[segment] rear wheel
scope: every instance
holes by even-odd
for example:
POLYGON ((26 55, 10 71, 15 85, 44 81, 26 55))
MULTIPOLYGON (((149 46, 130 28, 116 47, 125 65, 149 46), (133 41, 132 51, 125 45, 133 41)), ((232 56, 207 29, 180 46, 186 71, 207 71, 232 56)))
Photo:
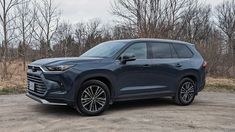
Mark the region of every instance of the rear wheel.
POLYGON ((196 87, 195 83, 192 79, 188 78, 183 78, 185 79, 181 79, 183 80, 181 81, 176 94, 174 98, 176 104, 186 106, 186 105, 190 105, 194 100, 196 94, 195 87, 196 87))
POLYGON ((107 85, 100 81, 96 80, 91 80, 86 82, 82 85, 77 98, 77 110, 84 115, 93 116, 99 115, 100 114, 106 110, 109 104, 110 97, 110 93, 107 85))

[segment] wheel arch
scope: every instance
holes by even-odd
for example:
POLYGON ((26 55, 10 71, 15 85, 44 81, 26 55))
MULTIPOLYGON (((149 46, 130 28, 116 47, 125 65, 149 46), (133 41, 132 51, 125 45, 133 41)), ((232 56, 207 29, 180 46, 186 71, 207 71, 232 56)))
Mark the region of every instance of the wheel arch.
POLYGON ((111 93, 112 85, 111 81, 106 77, 104 76, 90 76, 92 77, 88 78, 81 83, 81 85, 90 80, 97 80, 102 82, 108 86, 110 93, 111 95, 112 91, 111 93))
POLYGON ((113 100, 115 96, 116 91, 115 90, 115 78, 112 72, 107 70, 96 70, 94 71, 89 71, 82 73, 77 77, 75 87, 76 87, 75 94, 75 98, 77 98, 79 90, 82 85, 83 84, 88 81, 91 80, 98 80, 104 83, 108 86, 110 93, 110 103, 113 103, 113 100))
POLYGON ((185 78, 188 78, 193 80, 196 86, 196 95, 198 92, 198 85, 199 87, 198 83, 200 83, 200 81, 199 77, 198 72, 193 70, 194 71, 191 71, 187 72, 180 77, 179 82, 185 78))

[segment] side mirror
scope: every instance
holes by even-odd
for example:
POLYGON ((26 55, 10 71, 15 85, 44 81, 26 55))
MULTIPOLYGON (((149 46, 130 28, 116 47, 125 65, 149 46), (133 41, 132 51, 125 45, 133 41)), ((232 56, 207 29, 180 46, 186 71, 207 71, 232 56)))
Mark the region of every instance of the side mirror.
POLYGON ((125 55, 121 57, 120 56, 120 60, 122 64, 126 64, 126 62, 131 61, 135 61, 136 59, 137 58, 133 55, 125 55))

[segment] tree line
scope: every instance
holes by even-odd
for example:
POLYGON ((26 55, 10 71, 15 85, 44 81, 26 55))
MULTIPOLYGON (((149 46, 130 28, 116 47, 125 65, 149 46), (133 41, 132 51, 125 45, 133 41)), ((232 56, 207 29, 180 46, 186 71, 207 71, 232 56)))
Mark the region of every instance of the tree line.
POLYGON ((0 37, 1 41, 0 48, 1 78, 6 80, 8 72, 8 67, 14 59, 21 60, 25 71, 27 62, 40 58, 57 57, 63 57, 78 56, 94 46, 104 41, 119 39, 140 38, 155 38, 183 40, 194 44, 202 54, 209 64, 208 72, 212 76, 235 77, 235 0, 228 0, 221 3, 214 7, 197 0, 113 0, 111 3, 111 13, 117 18, 110 25, 104 24, 97 18, 86 22, 80 22, 73 24, 61 20, 61 13, 59 7, 51 0, 0 0, 0 37))

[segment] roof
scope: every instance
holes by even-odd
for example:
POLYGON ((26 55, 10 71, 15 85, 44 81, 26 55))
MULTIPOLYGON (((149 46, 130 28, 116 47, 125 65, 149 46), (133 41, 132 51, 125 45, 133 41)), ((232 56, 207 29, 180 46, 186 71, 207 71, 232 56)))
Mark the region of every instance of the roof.
POLYGON ((137 39, 127 39, 113 40, 114 41, 128 42, 132 42, 145 41, 154 41, 161 42, 176 43, 185 44, 190 45, 194 45, 194 44, 182 41, 177 40, 165 39, 161 39, 147 38, 139 38, 137 39))

